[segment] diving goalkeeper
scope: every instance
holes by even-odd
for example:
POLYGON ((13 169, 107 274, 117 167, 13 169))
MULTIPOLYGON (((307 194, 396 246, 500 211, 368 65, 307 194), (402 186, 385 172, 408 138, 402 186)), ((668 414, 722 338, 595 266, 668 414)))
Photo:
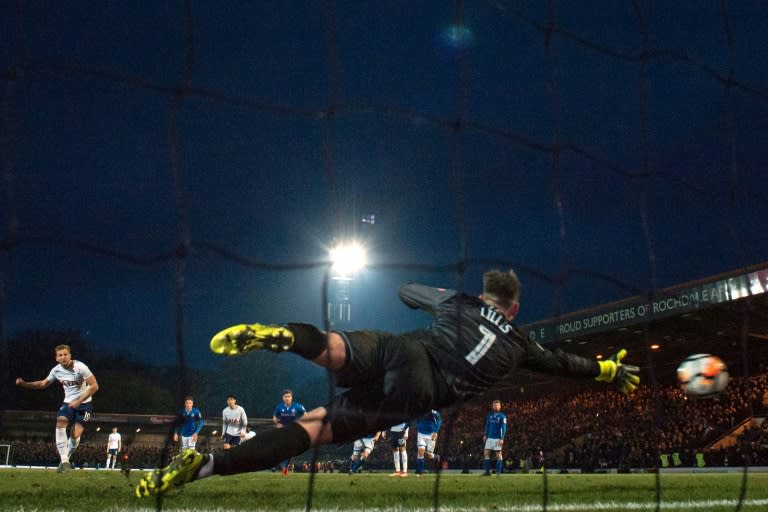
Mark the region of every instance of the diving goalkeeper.
POLYGON ((210 344, 212 351, 225 356, 236 356, 257 350, 291 351, 335 373, 337 385, 349 389, 333 398, 327 406, 316 408, 287 426, 258 433, 253 439, 222 453, 204 455, 192 449, 185 450, 174 458, 168 466, 145 474, 136 489, 137 496, 161 495, 188 482, 216 474, 229 475, 272 468, 281 461, 321 445, 354 441, 370 432, 384 430, 396 423, 412 420, 432 409, 440 409, 482 394, 518 367, 553 374, 586 377, 617 384, 620 391, 630 393, 639 384, 638 367, 621 364, 626 351, 622 349, 610 359, 596 361, 558 350, 551 351, 533 342, 512 323, 519 310, 520 283, 514 271, 491 270, 483 275, 483 292, 478 298, 454 291, 417 284, 404 284, 399 291, 401 300, 409 307, 423 310, 434 317, 431 329, 396 335, 377 331, 323 332, 311 325, 298 323, 279 325, 235 325, 216 334, 210 344))

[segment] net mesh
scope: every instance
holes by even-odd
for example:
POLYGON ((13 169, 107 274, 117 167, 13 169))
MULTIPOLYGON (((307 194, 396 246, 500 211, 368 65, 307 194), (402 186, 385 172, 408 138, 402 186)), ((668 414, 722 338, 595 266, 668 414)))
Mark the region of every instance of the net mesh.
MULTIPOLYGON (((31 329, 78 329, 95 355, 115 354, 136 365, 175 368, 172 409, 190 389, 213 400, 236 388, 241 395, 277 397, 284 386, 311 388, 326 376, 289 357, 274 358, 254 380, 249 363, 216 361, 206 348, 213 332, 235 323, 305 321, 329 327, 335 306, 348 304, 345 326, 402 331, 424 326, 428 320, 401 307, 394 290, 401 281, 418 281, 478 293, 481 273, 491 267, 515 267, 523 282, 523 324, 638 295, 653 301, 664 288, 765 261, 768 238, 758 222, 765 210, 766 105, 764 28, 768 13, 759 1, 672 6, 649 2, 606 2, 587 8, 578 3, 462 2, 388 2, 242 3, 228 7, 187 1, 163 6, 3 4, 1 11, 2 153, 0 320, 5 382, 12 380, 8 340, 31 329), (343 286, 328 277, 327 250, 334 242, 356 238, 369 245, 368 269, 343 286), (225 367, 228 376, 198 381, 202 371, 225 367)), ((735 350, 743 361, 738 375, 749 377, 750 325, 765 314, 754 305, 745 309, 735 350)), ((651 351, 636 351, 653 389, 670 384, 651 351)), ((248 403, 255 415, 269 416, 273 404, 248 403)), ((659 407, 657 425, 670 415, 659 407)))

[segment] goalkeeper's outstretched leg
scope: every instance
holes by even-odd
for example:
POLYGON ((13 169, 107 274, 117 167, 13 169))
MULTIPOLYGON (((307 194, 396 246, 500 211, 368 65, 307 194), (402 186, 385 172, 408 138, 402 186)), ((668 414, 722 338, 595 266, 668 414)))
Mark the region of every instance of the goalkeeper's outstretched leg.
POLYGON ((326 333, 309 324, 297 323, 291 323, 283 325, 268 325, 256 323, 236 325, 223 330, 213 336, 210 342, 210 348, 214 353, 226 356, 237 356, 259 350, 266 350, 274 352, 290 351, 329 369, 337 369, 342 367, 346 361, 347 351, 344 341, 339 333, 333 332, 326 333))

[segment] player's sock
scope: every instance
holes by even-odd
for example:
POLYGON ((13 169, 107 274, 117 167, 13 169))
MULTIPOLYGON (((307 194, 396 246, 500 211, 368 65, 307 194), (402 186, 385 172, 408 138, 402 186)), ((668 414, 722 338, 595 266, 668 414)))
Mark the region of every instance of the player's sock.
POLYGON ((69 462, 67 446, 68 442, 66 431, 66 428, 58 428, 58 426, 55 430, 55 441, 57 450, 60 456, 61 462, 69 462))
POLYGON ((489 458, 487 458, 483 460, 483 464, 484 472, 486 473, 490 473, 490 466, 491 462, 489 458))
POLYGON ((402 456, 401 461, 401 472, 403 473, 407 473, 408 469, 408 456, 407 451, 404 450, 400 452, 402 456))
POLYGON ((351 468, 351 472, 354 473, 361 467, 363 463, 363 459, 361 458, 359 459, 354 461, 351 468))
POLYGON ((399 450, 395 450, 393 460, 394 458, 394 463, 395 473, 400 473, 401 471, 401 463, 400 454, 399 450))
POLYGON ((502 473, 503 469, 503 459, 497 459, 496 464, 496 471, 497 475, 500 475, 502 473))
POLYGON ((200 479, 205 477, 212 476, 213 472, 214 464, 214 454, 209 454, 206 461, 202 464, 195 479, 200 479))
POLYGON ((417 473, 421 474, 422 473, 424 472, 425 468, 425 460, 423 456, 419 457, 418 455, 417 457, 417 473))
POLYGON ((71 458, 73 453, 77 448, 78 447, 80 442, 80 438, 71 438, 71 436, 68 440, 67 445, 68 452, 67 453, 67 459, 71 458))
POLYGON ((298 423, 294 422, 280 429, 272 429, 258 434, 249 442, 240 444, 221 454, 217 454, 217 460, 213 470, 214 474, 225 475, 249 472, 272 468, 288 457, 292 457, 307 451, 310 447, 310 439, 306 430, 298 423))
POLYGON ((111 455, 108 455, 105 463, 105 467, 106 469, 110 469, 111 468, 110 463, 111 455))
POLYGON ((435 453, 434 455, 433 453, 433 459, 432 459, 435 469, 439 469, 440 467, 440 463, 441 459, 440 455, 435 453))
POLYGON ((311 360, 320 356, 327 346, 327 335, 322 332, 311 324, 295 323, 284 324, 294 335, 294 343, 290 350, 295 353, 307 359, 311 360))

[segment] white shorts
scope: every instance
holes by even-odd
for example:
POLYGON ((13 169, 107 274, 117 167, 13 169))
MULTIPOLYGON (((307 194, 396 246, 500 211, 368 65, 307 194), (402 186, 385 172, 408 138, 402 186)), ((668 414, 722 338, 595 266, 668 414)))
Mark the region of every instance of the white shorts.
POLYGON ((485 444, 484 449, 492 451, 502 451, 502 439, 494 438, 487 438, 485 444))
POLYGON ((434 453, 435 445, 435 440, 432 439, 432 434, 427 434, 417 433, 417 448, 425 447, 425 452, 430 454, 434 453))
POLYGON ((191 448, 195 448, 196 446, 196 441, 192 436, 186 437, 188 436, 181 436, 181 447, 182 449, 191 448))
POLYGON ((374 442, 372 438, 362 438, 364 439, 359 439, 354 442, 353 447, 353 455, 358 455, 364 450, 372 451, 374 447, 374 442))

